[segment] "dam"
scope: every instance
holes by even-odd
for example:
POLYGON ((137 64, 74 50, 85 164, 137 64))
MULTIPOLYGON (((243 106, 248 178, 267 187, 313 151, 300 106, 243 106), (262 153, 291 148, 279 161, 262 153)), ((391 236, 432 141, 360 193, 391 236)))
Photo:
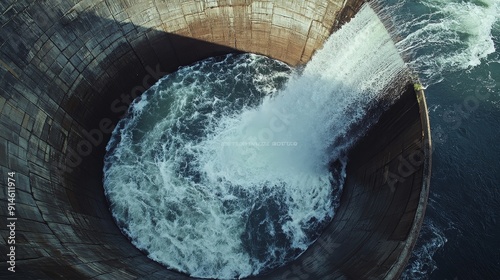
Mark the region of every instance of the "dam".
MULTIPOLYGON (((16 172, 16 277, 27 279, 89 279, 193 279, 185 275, 168 269, 152 260, 131 244, 118 228, 111 214, 103 189, 103 160, 106 146, 114 126, 132 101, 167 73, 205 58, 234 53, 258 53, 294 66, 305 64, 336 30, 351 19, 361 7, 362 1, 274 1, 85 1, 11 1, 2 5, 1 93, 2 178, 5 183, 9 172, 16 172)), ((257 279, 397 279, 404 268, 419 231, 425 209, 429 186, 431 151, 427 110, 422 90, 408 78, 397 81, 385 89, 388 95, 401 96, 355 146, 350 150, 345 182, 337 213, 316 242, 294 261, 263 275, 252 276, 257 279)), ((8 219, 7 202, 2 200, 2 218, 8 219)), ((4 237, 9 235, 8 229, 1 229, 4 237)), ((11 276, 6 268, 0 274, 11 276)))

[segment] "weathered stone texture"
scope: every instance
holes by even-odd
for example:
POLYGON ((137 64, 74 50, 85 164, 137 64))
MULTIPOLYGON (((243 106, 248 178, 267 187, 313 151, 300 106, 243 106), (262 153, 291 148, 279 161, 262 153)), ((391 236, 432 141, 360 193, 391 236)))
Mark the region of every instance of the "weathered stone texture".
MULTIPOLYGON (((14 171, 17 184, 17 262, 19 279, 67 278, 133 279, 138 277, 156 279, 188 279, 182 275, 168 270, 147 258, 127 241, 113 222, 102 187, 102 158, 109 133, 100 128, 102 120, 114 122, 122 116, 131 99, 144 91, 165 73, 207 57, 235 52, 252 52, 266 55, 293 65, 305 63, 339 25, 352 17, 363 1, 323 0, 203 0, 2 0, 0 5, 0 178, 6 183, 7 172, 14 171)), ((380 276, 400 254, 383 254, 377 257, 387 261, 376 268, 380 276)), ((333 279, 337 266, 331 265, 317 271, 323 279, 333 279)), ((398 240, 404 240, 407 227, 396 227, 392 236, 398 240)), ((6 219, 6 191, 2 189, 0 218, 6 219)), ((407 208, 401 219, 408 226, 416 207, 407 208)), ((333 229, 340 229, 349 221, 346 215, 333 229)), ((416 194, 412 194, 407 200, 417 202, 416 194)), ((4 240, 8 233, 3 227, 0 231, 4 240)), ((9 275, 3 265, 0 275, 9 275)), ((276 273, 267 279, 280 279, 276 273)), ((352 269, 362 264, 349 263, 352 269)), ((303 258, 303 263, 311 262, 311 258, 303 258)), ((382 252, 380 247, 373 252, 382 252)))

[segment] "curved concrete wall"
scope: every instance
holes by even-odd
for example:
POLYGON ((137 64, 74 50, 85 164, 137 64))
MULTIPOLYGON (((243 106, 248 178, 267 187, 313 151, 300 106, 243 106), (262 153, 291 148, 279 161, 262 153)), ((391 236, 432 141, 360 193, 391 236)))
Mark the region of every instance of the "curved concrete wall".
MULTIPOLYGON (((8 178, 8 172, 16 172, 15 238, 16 276, 20 279, 83 279, 87 278, 108 279, 189 279, 150 260, 122 235, 110 215, 102 187, 102 159, 105 145, 115 122, 123 114, 131 100, 166 73, 206 57, 234 52, 252 52, 267 55, 294 65, 306 62, 336 28, 352 16, 363 1, 322 0, 294 1, 208 0, 204 1, 158 0, 5 0, 0 3, 0 176, 3 187, 8 178)), ((397 277, 413 245, 423 213, 428 186, 422 180, 429 167, 428 149, 423 149, 425 159, 406 172, 398 166, 407 156, 428 146, 424 110, 420 110, 412 90, 398 108, 413 108, 392 113, 402 115, 395 131, 383 126, 379 129, 389 129, 387 138, 378 139, 377 149, 371 149, 374 164, 353 160, 338 215, 316 244, 294 263, 263 277, 269 279, 313 279, 397 277)), ((10 214, 7 210, 8 188, 2 187, 0 207, 1 220, 6 221, 10 214)), ((1 233, 5 243, 12 231, 2 226, 1 233)), ((0 275, 12 276, 3 260, 0 275)), ((10 249, 2 245, 0 255, 10 254, 10 249)))

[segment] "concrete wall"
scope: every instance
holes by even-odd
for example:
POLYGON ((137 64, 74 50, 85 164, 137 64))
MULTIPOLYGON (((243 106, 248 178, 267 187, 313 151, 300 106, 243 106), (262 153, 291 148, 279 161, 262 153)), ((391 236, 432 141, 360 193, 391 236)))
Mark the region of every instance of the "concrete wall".
MULTIPOLYGON (((186 277, 168 270, 152 261, 130 244, 114 224, 102 188, 102 155, 112 127, 123 113, 130 101, 166 73, 206 57, 234 52, 252 52, 267 55, 294 65, 306 62, 336 28, 352 16, 363 1, 280 0, 272 1, 227 0, 184 1, 160 0, 4 0, 0 3, 0 177, 2 184, 0 208, 1 224, 7 219, 7 172, 16 172, 16 279, 64 279, 133 279, 138 277, 156 279, 182 279, 186 277)), ((414 207, 419 192, 425 164, 415 170, 413 191, 403 191, 408 205, 402 213, 401 207, 393 206, 397 192, 371 194, 369 190, 362 191, 354 182, 347 184, 340 213, 318 244, 292 265, 268 275, 266 279, 290 279, 315 275, 315 279, 330 279, 335 275, 359 278, 382 277, 391 269, 397 275, 413 242, 411 232, 418 232, 420 216, 412 223, 418 208, 414 207), (365 229, 355 222, 371 220, 369 208, 376 201, 385 218, 365 229), (404 223, 389 240, 387 235, 369 235, 379 230, 375 224, 383 224, 388 230, 404 218, 404 223), (338 244, 327 238, 358 233, 362 230, 367 238, 343 239, 339 250, 329 250, 338 244), (390 252, 378 240, 391 243, 390 252), (374 271, 360 272, 368 264, 374 271), (385 258, 381 264, 378 260, 381 253, 385 258)), ((409 133, 403 137, 408 144, 428 136, 421 133, 427 124, 422 122, 417 111, 408 116, 409 133)), ((0 275, 12 276, 5 261, 0 263, 0 275)), ((10 231, 2 225, 0 232, 6 245, 10 231)), ((378 155, 383 158, 388 148, 381 145, 378 155)), ((2 244, 0 254, 5 257, 10 251, 2 244)), ((350 173, 357 174, 358 169, 350 166, 350 173)), ((409 102, 416 105, 415 94, 409 102)), ((423 141, 414 147, 422 147, 423 141)))

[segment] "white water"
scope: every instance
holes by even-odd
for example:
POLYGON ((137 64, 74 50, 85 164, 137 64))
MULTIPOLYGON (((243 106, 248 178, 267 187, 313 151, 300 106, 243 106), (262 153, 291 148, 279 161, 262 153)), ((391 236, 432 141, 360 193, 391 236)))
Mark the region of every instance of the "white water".
POLYGON ((229 116, 220 121, 206 141, 200 143, 200 149, 205 149, 204 154, 208 157, 200 159, 200 164, 207 173, 219 178, 223 178, 241 185, 247 185, 255 180, 266 181, 278 181, 284 178, 290 178, 290 174, 297 174, 293 181, 305 178, 302 173, 316 174, 325 172, 326 164, 353 142, 344 138, 343 147, 336 146, 331 155, 329 147, 335 139, 345 137, 349 132, 350 125, 364 118, 366 110, 372 100, 386 98, 381 93, 406 67, 385 28, 371 8, 362 9, 352 22, 334 34, 308 64, 300 76, 290 80, 284 92, 278 95, 266 97, 261 105, 238 116, 229 116), (277 149, 273 146, 255 147, 241 147, 236 143, 258 142, 274 142, 272 141, 290 142, 295 143, 301 148, 277 149))
POLYGON ((418 71, 420 77, 426 85, 438 83, 443 80, 443 72, 453 72, 466 70, 476 67, 486 60, 489 55, 495 53, 495 43, 492 31, 499 22, 500 16, 500 0, 461 1, 451 0, 422 0, 418 4, 407 1, 399 1, 396 5, 386 4, 383 13, 394 21, 394 25, 402 40, 397 43, 398 50, 412 54, 413 58, 410 63, 411 67, 418 71))
POLYGON ((436 263, 433 257, 436 252, 444 246, 447 240, 442 230, 430 221, 428 221, 422 225, 420 236, 421 236, 413 251, 406 270, 402 273, 401 280, 421 280, 428 279, 428 277, 437 267, 436 263))
MULTIPOLYGON (((352 125, 365 118, 367 110, 374 100, 387 101, 383 90, 406 70, 405 65, 385 28, 371 8, 365 5, 352 21, 333 35, 307 65, 301 74, 292 76, 282 91, 266 96, 258 106, 246 106, 237 110, 224 100, 224 92, 215 94, 206 90, 228 81, 217 79, 217 73, 210 75, 189 73, 189 67, 179 71, 180 82, 166 78, 141 100, 134 103, 128 118, 120 122, 107 149, 104 184, 107 196, 111 202, 113 215, 122 229, 137 247, 145 250, 151 258, 172 268, 197 277, 232 278, 257 274, 270 266, 282 264, 307 248, 313 241, 306 231, 332 219, 336 197, 331 195, 335 188, 341 189, 344 173, 334 179, 328 169, 328 162, 341 158, 345 150, 356 140, 350 133, 352 125), (270 245, 265 247, 270 259, 258 258, 259 252, 250 253, 246 241, 255 241, 260 237, 251 236, 262 227, 270 245), (206 127, 202 130, 198 129, 199 137, 192 136, 193 127, 201 123, 206 127), (153 111, 164 112, 160 119, 150 119, 153 111), (163 99, 163 106, 156 102, 156 98, 163 99), (208 107, 215 111, 206 112, 208 107)), ((261 83, 263 76, 255 80, 261 83)))
MULTIPOLYGON (((477 69, 489 69, 483 64, 498 63, 498 32, 500 25, 500 0, 426 0, 416 1, 382 0, 384 17, 392 21, 400 40, 396 45, 400 51, 408 53, 410 58, 409 64, 419 75, 421 80, 428 89, 426 93, 428 97, 433 94, 446 96, 441 98, 435 96, 428 99, 431 110, 431 125, 436 132, 441 125, 450 125, 441 119, 443 112, 454 106, 453 102, 462 102, 458 96, 473 96, 475 92, 490 92, 494 94, 496 73, 477 69), (473 77, 481 81, 480 85, 474 82, 466 84, 473 77), (446 90, 457 91, 451 94, 446 90), (432 86, 441 83, 439 87, 432 86), (433 105, 432 101, 439 103, 433 105)), ((427 211, 435 216, 425 218, 419 240, 414 249, 407 269, 401 277, 406 280, 429 279, 432 272, 438 268, 436 262, 433 258, 436 252, 441 251, 447 241, 445 234, 447 228, 455 226, 453 222, 449 221, 448 212, 441 209, 435 210, 433 196, 441 195, 446 198, 449 194, 443 194, 439 184, 431 187, 431 195, 427 211)), ((447 158, 454 153, 455 146, 443 145, 443 133, 436 133, 433 137, 437 147, 436 152, 447 158)), ((435 178, 443 170, 432 170, 435 178)), ((453 260, 440 261, 445 264, 453 260)), ((446 207, 441 201, 438 206, 446 207)))

